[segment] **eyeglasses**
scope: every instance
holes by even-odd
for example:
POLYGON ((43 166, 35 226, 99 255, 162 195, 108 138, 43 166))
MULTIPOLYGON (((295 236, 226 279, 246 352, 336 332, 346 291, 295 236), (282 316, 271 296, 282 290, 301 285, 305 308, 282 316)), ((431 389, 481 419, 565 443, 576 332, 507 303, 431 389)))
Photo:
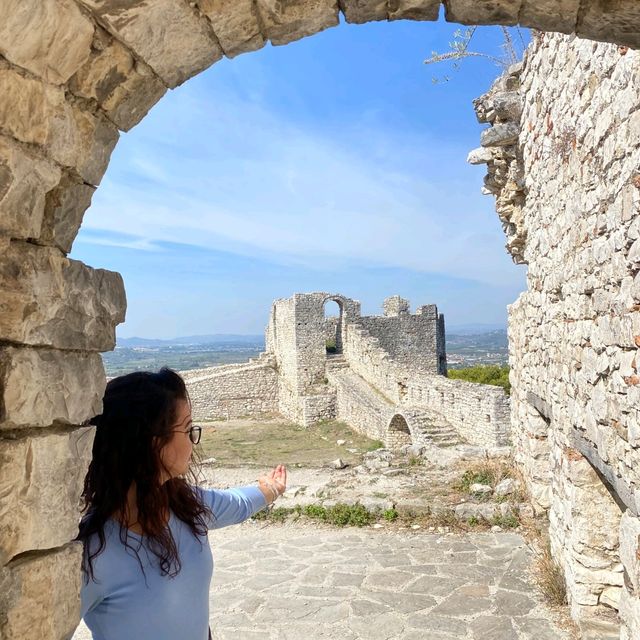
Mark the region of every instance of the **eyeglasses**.
POLYGON ((184 430, 178 429, 173 431, 178 431, 184 433, 188 433, 191 441, 195 446, 200 442, 202 430, 202 426, 192 425, 188 430, 184 430))

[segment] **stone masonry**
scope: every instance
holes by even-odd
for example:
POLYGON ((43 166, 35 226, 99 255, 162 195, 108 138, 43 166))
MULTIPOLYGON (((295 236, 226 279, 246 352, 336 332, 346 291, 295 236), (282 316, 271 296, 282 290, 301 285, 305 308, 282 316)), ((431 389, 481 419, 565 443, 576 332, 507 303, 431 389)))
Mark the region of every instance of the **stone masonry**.
POLYGON ((321 292, 295 295, 273 302, 266 334, 266 352, 248 364, 217 367, 184 373, 192 399, 195 419, 215 419, 277 413, 305 426, 335 417, 395 449, 408 444, 451 444, 459 440, 482 446, 499 446, 509 443, 509 402, 502 389, 446 378, 446 362, 444 318, 433 304, 422 306, 412 315, 407 300, 394 296, 384 301, 384 316, 361 316, 359 302, 340 295, 321 292), (339 317, 325 317, 325 307, 330 302, 338 303, 339 317), (327 353, 327 339, 336 345, 337 354, 327 353))
POLYGON ((640 378, 638 371, 640 324, 640 54, 625 48, 568 37, 537 33, 522 65, 513 66, 475 106, 479 121, 491 125, 482 134, 482 148, 470 153, 470 162, 488 164, 485 190, 496 195, 497 210, 507 236, 507 247, 516 262, 528 265, 528 288, 510 308, 509 328, 512 393, 512 431, 517 456, 537 511, 549 513, 552 551, 564 570, 573 617, 578 621, 585 639, 640 638, 640 576, 637 559, 640 555, 640 378))
MULTIPOLYGON (((97 410, 106 380, 97 353, 113 348, 115 325, 124 320, 125 298, 121 277, 65 258, 121 132, 131 129, 165 93, 222 58, 253 51, 269 43, 281 45, 339 24, 341 13, 349 23, 400 19, 437 20, 440 0, 153 0, 4 0, 0 5, 0 378, 0 590, 0 636, 9 640, 31 637, 58 639, 70 635, 78 616, 78 547, 68 542, 75 534, 81 477, 91 436, 81 424, 97 410)), ((529 290, 511 310, 513 380, 516 392, 512 413, 524 468, 531 470, 530 459, 551 460, 579 450, 626 505, 619 537, 625 585, 619 602, 626 638, 640 635, 639 573, 632 560, 637 551, 636 459, 638 422, 634 362, 636 311, 636 205, 637 73, 635 52, 550 37, 531 54, 521 82, 524 110, 516 147, 522 155, 526 203, 519 202, 520 183, 509 180, 505 200, 518 216, 507 230, 530 269, 529 290), (573 292, 564 289, 583 278, 585 287, 573 292), (551 206, 549 197, 562 194, 551 206)), ((637 48, 640 44, 640 4, 635 0, 592 2, 572 0, 446 0, 445 19, 464 24, 517 24, 637 48)), ((550 487, 551 467, 541 464, 528 483, 543 507, 557 496, 571 493, 550 487)), ((569 562, 562 529, 570 521, 557 518, 555 551, 563 563, 569 562)), ((309 419, 330 405, 316 396, 302 409, 309 419)), ((494 108, 486 117, 493 125, 508 121, 494 108)), ((573 486, 558 470, 558 482, 573 486)))

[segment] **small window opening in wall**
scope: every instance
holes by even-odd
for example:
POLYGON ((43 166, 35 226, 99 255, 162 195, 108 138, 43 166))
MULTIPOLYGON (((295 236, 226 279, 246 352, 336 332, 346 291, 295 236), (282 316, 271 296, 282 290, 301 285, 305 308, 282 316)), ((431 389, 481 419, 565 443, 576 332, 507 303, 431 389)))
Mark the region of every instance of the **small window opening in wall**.
POLYGON ((327 300, 324 305, 324 328, 325 350, 328 355, 332 355, 342 353, 342 309, 340 304, 334 300, 327 300))

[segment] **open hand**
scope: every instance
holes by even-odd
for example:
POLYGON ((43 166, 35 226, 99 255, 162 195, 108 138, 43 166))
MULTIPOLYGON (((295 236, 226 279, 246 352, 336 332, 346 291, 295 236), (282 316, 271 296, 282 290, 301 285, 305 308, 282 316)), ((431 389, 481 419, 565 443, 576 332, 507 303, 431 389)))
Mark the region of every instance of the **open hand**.
POLYGON ((283 494, 286 489, 287 475, 286 467, 283 465, 278 465, 268 473, 258 478, 258 485, 268 503, 274 502, 276 498, 283 494))

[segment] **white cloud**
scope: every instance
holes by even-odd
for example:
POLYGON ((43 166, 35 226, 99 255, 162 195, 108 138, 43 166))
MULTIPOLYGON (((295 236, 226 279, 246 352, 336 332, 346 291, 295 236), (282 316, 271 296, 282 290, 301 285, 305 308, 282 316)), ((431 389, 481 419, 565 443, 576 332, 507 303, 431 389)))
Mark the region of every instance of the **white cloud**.
MULTIPOLYGON (((140 126, 122 138, 108 173, 85 219, 83 230, 115 232, 134 237, 131 247, 153 251, 156 242, 177 242, 316 268, 342 267, 352 265, 409 268, 505 285, 520 282, 522 277, 503 250, 503 238, 490 200, 481 201, 479 184, 449 176, 457 169, 440 166, 451 152, 441 140, 429 140, 359 122, 345 123, 341 131, 302 127, 265 109, 257 101, 244 101, 231 94, 212 98, 191 84, 170 95, 140 126)), ((464 169, 464 154, 461 149, 459 171, 464 169)), ((117 242, 109 238, 101 244, 117 242)))

